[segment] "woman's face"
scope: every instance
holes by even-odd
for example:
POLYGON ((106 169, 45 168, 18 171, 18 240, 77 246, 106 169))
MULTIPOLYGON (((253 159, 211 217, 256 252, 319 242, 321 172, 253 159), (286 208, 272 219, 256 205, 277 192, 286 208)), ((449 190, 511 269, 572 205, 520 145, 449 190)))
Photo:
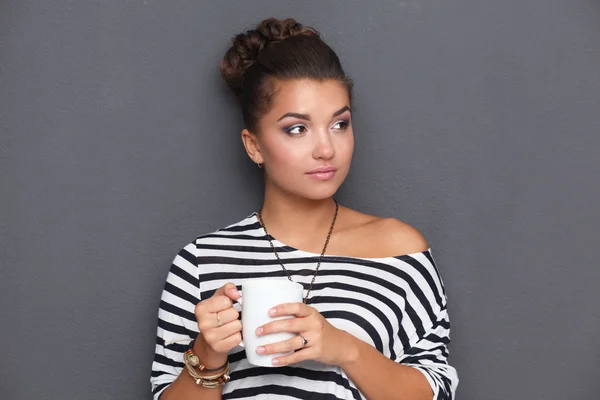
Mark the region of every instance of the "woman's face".
POLYGON ((332 80, 318 81, 306 79, 289 81, 279 81, 276 86, 277 90, 270 111, 262 117, 259 123, 259 133, 256 137, 256 145, 266 172, 267 185, 271 184, 288 193, 315 200, 331 197, 341 185, 349 172, 354 144, 350 105, 347 90, 340 81, 332 80), (332 172, 315 173, 317 168, 326 168, 332 172))

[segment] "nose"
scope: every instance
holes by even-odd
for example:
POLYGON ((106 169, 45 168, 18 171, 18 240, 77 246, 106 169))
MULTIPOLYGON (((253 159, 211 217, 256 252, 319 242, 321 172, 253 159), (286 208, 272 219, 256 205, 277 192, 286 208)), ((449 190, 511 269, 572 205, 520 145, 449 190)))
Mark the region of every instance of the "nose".
POLYGON ((316 159, 322 158, 323 159, 331 159, 335 154, 335 150, 330 133, 326 130, 320 130, 316 136, 315 134, 315 140, 313 152, 313 157, 316 159))

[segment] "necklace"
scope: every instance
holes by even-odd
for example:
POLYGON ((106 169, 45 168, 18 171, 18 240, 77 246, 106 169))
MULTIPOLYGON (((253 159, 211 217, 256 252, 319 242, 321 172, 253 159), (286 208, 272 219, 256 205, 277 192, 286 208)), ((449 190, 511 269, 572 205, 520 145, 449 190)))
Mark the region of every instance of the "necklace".
MULTIPOLYGON (((306 303, 314 282, 317 276, 318 271, 321 264, 322 259, 326 251, 332 232, 334 228, 337 217, 338 211, 339 206, 337 201, 333 199, 336 207, 335 212, 329 231, 328 235, 326 240, 311 282, 307 291, 307 293, 302 302, 306 304, 306 303)), ((285 267, 280 258, 273 244, 271 235, 268 232, 265 225, 260 211, 258 213, 258 217, 268 239, 271 247, 279 263, 285 272, 288 278, 292 282, 294 282, 291 277, 288 271, 285 267)))

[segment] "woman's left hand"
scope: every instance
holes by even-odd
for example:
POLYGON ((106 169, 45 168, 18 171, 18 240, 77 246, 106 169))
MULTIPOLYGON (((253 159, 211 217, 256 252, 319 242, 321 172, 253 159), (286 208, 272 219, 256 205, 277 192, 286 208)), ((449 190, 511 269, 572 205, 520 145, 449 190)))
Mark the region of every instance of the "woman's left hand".
POLYGON ((332 326, 316 309, 305 304, 299 303, 287 303, 279 305, 269 311, 270 317, 289 316, 296 317, 272 321, 256 329, 256 335, 262 336, 278 332, 288 332, 299 334, 291 339, 255 348, 258 354, 264 354, 282 353, 297 350, 293 354, 272 359, 274 365, 286 365, 295 363, 305 360, 315 360, 330 365, 341 365, 346 361, 343 357, 347 357, 352 353, 348 347, 349 334, 332 326), (304 347, 302 336, 308 341, 304 347))

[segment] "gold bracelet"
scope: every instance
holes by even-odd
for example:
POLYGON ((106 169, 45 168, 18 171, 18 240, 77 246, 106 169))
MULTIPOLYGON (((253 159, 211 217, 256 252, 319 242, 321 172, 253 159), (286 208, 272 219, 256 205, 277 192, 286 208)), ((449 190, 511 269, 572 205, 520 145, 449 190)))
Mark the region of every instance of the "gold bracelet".
POLYGON ((198 358, 193 351, 193 347, 196 340, 196 338, 190 342, 186 351, 184 354, 184 357, 187 357, 189 363, 194 367, 198 368, 202 372, 213 372, 220 371, 226 367, 227 362, 223 365, 217 368, 207 368, 198 358))
POLYGON ((225 383, 230 381, 230 366, 228 361, 226 364, 225 370, 218 374, 211 376, 202 376, 198 374, 190 364, 186 355, 184 353, 184 363, 187 369, 189 374, 195 381, 197 386, 201 384, 204 388, 217 388, 225 383))
POLYGON ((222 374, 208 377, 203 377, 197 374, 192 368, 188 367, 188 372, 196 382, 196 385, 201 385, 206 388, 217 388, 230 381, 230 376, 228 375, 230 370, 228 366, 222 374))
POLYGON ((210 376, 207 376, 199 375, 195 369, 188 363, 186 363, 186 368, 187 366, 188 371, 195 379, 197 378, 201 378, 204 380, 215 380, 229 373, 230 371, 230 367, 228 364, 226 367, 223 371, 218 374, 210 376))

